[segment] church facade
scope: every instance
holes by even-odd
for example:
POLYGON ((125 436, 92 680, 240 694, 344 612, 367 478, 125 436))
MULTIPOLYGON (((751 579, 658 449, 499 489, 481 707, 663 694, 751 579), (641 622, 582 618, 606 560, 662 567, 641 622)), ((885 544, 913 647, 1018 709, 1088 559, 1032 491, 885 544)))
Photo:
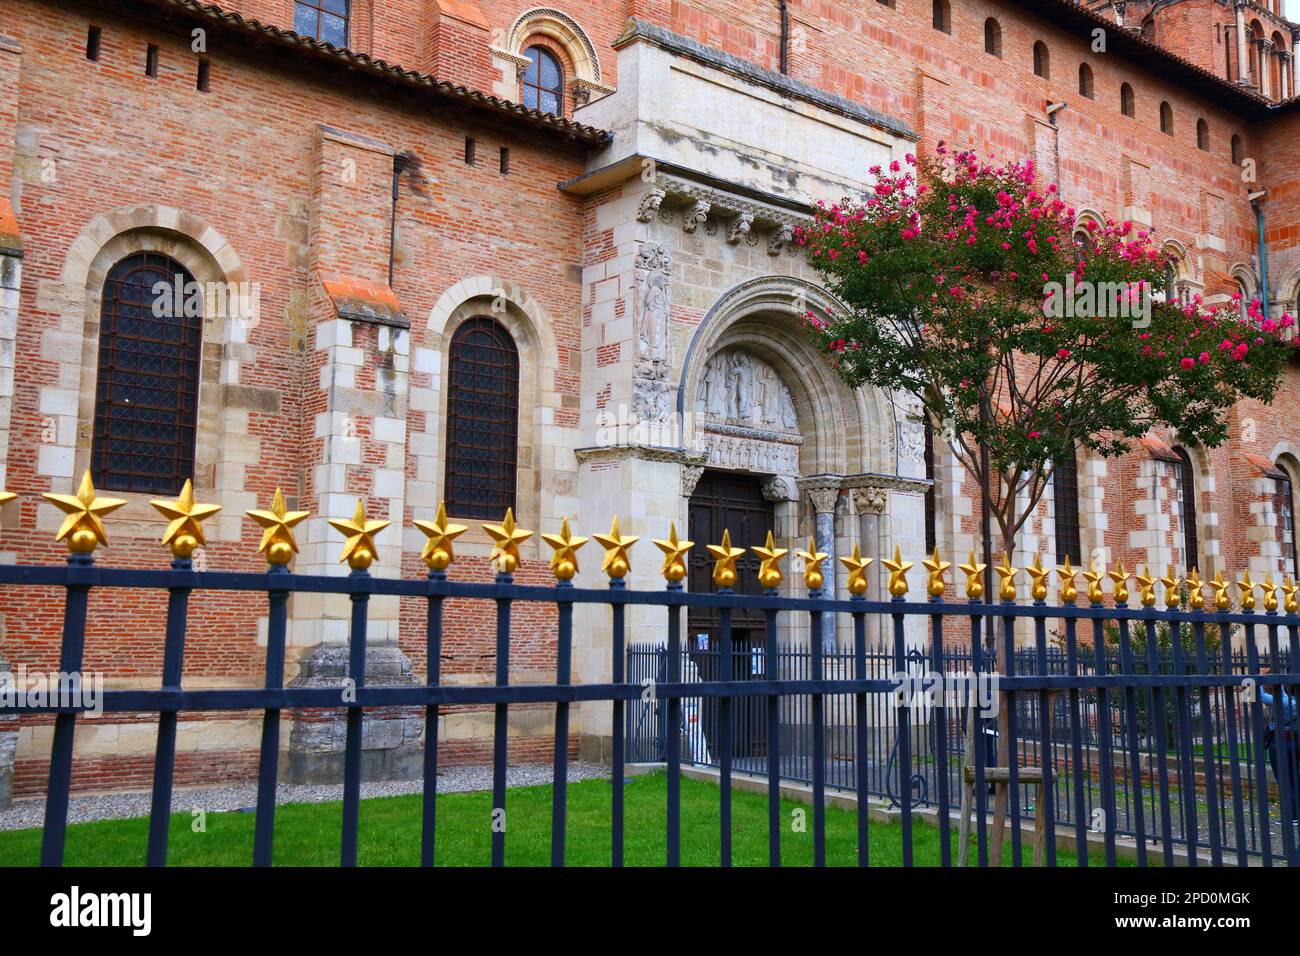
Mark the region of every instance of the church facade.
MULTIPOLYGON (((803 330, 803 316, 835 309, 794 237, 816 204, 860 191, 870 168, 950 144, 989 156, 1032 158, 1082 220, 1128 219, 1157 235, 1174 261, 1166 295, 1261 299, 1273 317, 1296 312, 1300 281, 1300 99, 1295 98, 1297 32, 1274 1, 1192 0, 1133 2, 608 0, 541 8, 520 0, 246 0, 220 8, 190 0, 6 0, 0 43, 0 485, 19 496, 0 513, 2 559, 34 564, 62 561, 58 512, 40 495, 71 492, 88 469, 98 490, 122 499, 99 563, 164 568, 160 521, 149 500, 175 496, 188 478, 198 499, 219 505, 195 563, 208 570, 262 569, 250 509, 267 508, 276 491, 311 516, 298 526, 297 572, 342 575, 341 540, 326 519, 351 516, 359 496, 371 516, 389 520, 372 574, 418 577, 423 536, 411 522, 446 513, 472 529, 457 540, 453 578, 490 581, 488 524, 510 509, 525 529, 592 534, 611 525, 639 538, 628 586, 663 587, 652 539, 675 527, 694 542, 688 586, 709 587, 705 546, 729 530, 736 545, 817 543, 832 555, 980 549, 980 498, 912 397, 845 386, 803 330)), ((1014 557, 1280 575, 1297 571, 1292 482, 1300 479, 1299 372, 1291 366, 1274 403, 1234 408, 1232 438, 1216 450, 1182 446, 1176 434, 1151 434, 1122 459, 1062 462, 1014 557)), ((260 686, 265 659, 265 605, 231 594, 195 594, 185 686, 260 686)), ((165 594, 92 601, 85 665, 112 686, 153 687, 160 681, 165 594)), ((79 724, 74 785, 85 790, 148 786, 157 718, 115 714, 79 724)), ((184 785, 253 777, 261 713, 181 717, 175 778, 184 785)), ((450 707, 434 729, 406 712, 376 716, 383 775, 410 773, 424 734, 438 732, 444 761, 480 761, 490 751, 491 711, 450 707)), ((325 685, 340 679, 350 611, 346 596, 293 595, 288 680, 325 685)), ((0 669, 58 670, 61 595, 0 592, 0 669)), ((372 673, 400 683, 424 679, 423 606, 380 597, 371 602, 372 673)), ((443 681, 491 683, 495 632, 489 608, 448 604, 443 681)), ((43 790, 53 722, 0 719, 0 797, 43 790)), ((313 781, 336 775, 342 742, 332 714, 285 715, 286 780, 313 781)), ((519 607, 512 623, 512 681, 551 681, 556 663, 553 609, 519 607)), ((608 611, 581 609, 575 622, 574 680, 609 678, 608 611)), ((547 759, 554 745, 551 707, 511 707, 511 759, 547 759)), ((612 735, 608 705, 582 706, 572 723, 571 751, 599 760, 612 735)), ((549 583, 548 550, 537 533, 524 544, 518 582, 549 583)), ((630 607, 629 639, 661 642, 663 622, 630 607)), ((602 583, 597 556, 581 553, 579 584, 602 583)), ((761 640, 763 622, 740 616, 736 640, 761 640)), ((844 643, 829 631, 783 635, 792 642, 844 643)), ((717 622, 690 616, 687 633, 708 640, 717 622)), ((746 558, 743 587, 759 589, 746 558)))

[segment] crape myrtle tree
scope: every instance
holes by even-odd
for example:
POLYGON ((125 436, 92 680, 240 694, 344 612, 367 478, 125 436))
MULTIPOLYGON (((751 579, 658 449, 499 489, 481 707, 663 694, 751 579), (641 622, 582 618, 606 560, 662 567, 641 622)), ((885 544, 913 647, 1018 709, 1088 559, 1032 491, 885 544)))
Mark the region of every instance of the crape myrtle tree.
POLYGON ((1017 532, 1038 506, 1053 473, 1053 464, 1083 447, 1106 458, 1119 455, 1153 427, 1172 426, 1186 443, 1214 448, 1228 437, 1228 409, 1242 397, 1270 401, 1287 358, 1290 316, 1265 320, 1256 301, 1242 318, 1238 305, 1209 309, 1198 299, 1179 304, 1157 293, 1167 262, 1149 234, 1128 223, 1086 221, 1083 241, 1076 241, 1076 212, 1060 200, 1055 184, 1039 188, 1031 161, 994 165, 969 152, 950 153, 941 142, 929 160, 871 168, 875 183, 859 198, 818 206, 814 221, 795 236, 843 309, 823 319, 807 314, 809 328, 846 382, 913 394, 977 486, 986 491, 1003 552, 1012 553, 1017 532))

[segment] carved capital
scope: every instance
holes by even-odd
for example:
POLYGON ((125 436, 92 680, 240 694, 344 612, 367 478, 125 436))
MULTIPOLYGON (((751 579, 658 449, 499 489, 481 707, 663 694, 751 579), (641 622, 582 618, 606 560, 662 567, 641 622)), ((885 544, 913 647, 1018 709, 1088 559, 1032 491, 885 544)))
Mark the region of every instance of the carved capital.
POLYGON ((666 195, 666 191, 655 186, 643 196, 640 202, 636 218, 638 222, 649 223, 654 220, 666 195))
POLYGON ((704 466, 683 466, 681 476, 681 495, 688 498, 692 496, 705 470, 704 466))
POLYGON ((888 502, 888 490, 880 487, 854 487, 850 492, 855 512, 860 515, 866 515, 870 514, 879 515, 885 512, 888 502))
POLYGON ((787 476, 774 476, 762 484, 762 494, 767 501, 797 501, 799 497, 798 489, 795 480, 787 476))
POLYGON ((741 212, 729 225, 726 239, 729 244, 738 245, 751 230, 754 218, 754 214, 750 212, 741 212))
POLYGON ((837 487, 812 487, 807 489, 813 509, 816 514, 834 513, 841 489, 837 487))
POLYGON ((683 231, 689 234, 695 233, 699 226, 705 223, 712 207, 711 201, 705 199, 696 199, 685 212, 683 218, 683 231))
POLYGON ((773 231, 769 240, 768 249, 769 255, 779 256, 794 239, 793 227, 787 224, 782 224, 773 231))

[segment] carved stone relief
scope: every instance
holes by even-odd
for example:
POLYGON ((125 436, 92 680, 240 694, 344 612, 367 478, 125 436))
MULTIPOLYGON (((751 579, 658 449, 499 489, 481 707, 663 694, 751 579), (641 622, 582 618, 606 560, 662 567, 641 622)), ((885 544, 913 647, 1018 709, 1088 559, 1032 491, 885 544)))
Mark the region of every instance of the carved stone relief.
POLYGON ((702 420, 753 428, 798 433, 798 422, 790 391, 773 368, 750 354, 739 349, 731 349, 714 355, 706 366, 697 403, 697 413, 702 420))
POLYGON ((897 424, 898 436, 898 453, 900 458, 914 462, 924 462, 925 447, 924 408, 920 399, 912 395, 903 395, 897 405, 899 415, 897 424))

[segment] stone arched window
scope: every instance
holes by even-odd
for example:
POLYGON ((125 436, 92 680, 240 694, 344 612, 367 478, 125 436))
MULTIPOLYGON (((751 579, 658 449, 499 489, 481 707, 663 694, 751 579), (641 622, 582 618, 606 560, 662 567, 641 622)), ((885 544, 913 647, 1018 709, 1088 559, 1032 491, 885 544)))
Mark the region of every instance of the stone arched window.
POLYGON ((1077 566, 1082 566, 1082 550, 1080 524, 1078 467, 1075 455, 1070 454, 1055 463, 1052 479, 1054 530, 1058 563, 1064 563, 1067 558, 1077 566))
POLYGON ((1197 145, 1199 149, 1206 151, 1210 151, 1210 137, 1208 124, 1205 119, 1201 118, 1197 120, 1197 145))
POLYGON ((119 260, 108 270, 102 292, 91 465, 94 482, 105 490, 167 494, 177 493, 185 481, 193 477, 197 416, 204 293, 187 268, 167 255, 142 251, 119 260))
POLYGON ((1231 139, 1231 160, 1234 165, 1240 165, 1244 157, 1243 143, 1242 138, 1238 135, 1234 134, 1231 139))
POLYGON ((525 69, 522 80, 522 92, 521 101, 524 106, 554 115, 564 115, 564 70, 558 58, 543 46, 533 45, 524 52, 530 63, 525 69))
POLYGON ((295 0, 294 9, 294 31, 301 35, 329 43, 341 48, 348 45, 350 7, 350 0, 295 0))
MULTIPOLYGON (((612 92, 614 88, 603 83, 600 63, 595 45, 575 19, 557 8, 535 8, 523 12, 510 27, 504 48, 493 48, 494 55, 516 64, 525 97, 528 86, 524 78, 536 65, 532 52, 534 47, 548 51, 554 58, 556 66, 564 68, 560 81, 571 96, 571 105, 580 107, 591 100, 612 92)), ((561 109, 547 112, 563 113, 564 98, 560 95, 561 109)))
POLYGON ((1033 47, 1033 67, 1035 75, 1045 79, 1050 79, 1050 53, 1046 44, 1042 41, 1036 41, 1033 47))
POLYGON ((1288 461, 1280 458, 1276 464, 1274 511, 1277 517, 1277 531, 1280 548, 1283 572, 1292 576, 1293 580, 1300 574, 1300 564, 1297 560, 1294 495, 1291 469, 1288 465, 1294 464, 1294 460, 1288 461))
POLYGON ((1093 72, 1091 66, 1086 63, 1082 63, 1079 68, 1079 82, 1078 86, 1080 94, 1090 99, 1094 98, 1094 81, 1093 72))
POLYGON ((1177 494, 1175 505, 1177 509, 1176 515, 1181 525, 1182 537, 1183 571, 1189 571, 1200 566, 1198 524, 1197 518, 1195 468, 1190 455, 1185 448, 1179 446, 1172 449, 1179 459, 1176 464, 1175 483, 1177 494))
POLYGON ((456 517, 499 520, 516 502, 520 365, 518 352, 511 334, 499 323, 489 317, 477 316, 465 320, 455 331, 449 349, 445 476, 444 495, 448 512, 456 517))
POLYGON ((1002 31, 999 23, 996 18, 990 17, 985 20, 984 28, 985 44, 985 52, 996 57, 1002 57, 1002 31))
POLYGON ((934 29, 951 34, 952 30, 951 21, 951 10, 949 0, 933 0, 932 11, 932 25, 934 29))
POLYGON ((1128 117, 1135 117, 1136 113, 1135 104, 1135 97, 1133 89, 1129 83, 1126 82, 1121 85, 1120 97, 1121 113, 1128 117))
POLYGON ((1162 133, 1169 135, 1174 135, 1174 121, 1172 107, 1167 101, 1162 101, 1159 110, 1160 128, 1162 133))

